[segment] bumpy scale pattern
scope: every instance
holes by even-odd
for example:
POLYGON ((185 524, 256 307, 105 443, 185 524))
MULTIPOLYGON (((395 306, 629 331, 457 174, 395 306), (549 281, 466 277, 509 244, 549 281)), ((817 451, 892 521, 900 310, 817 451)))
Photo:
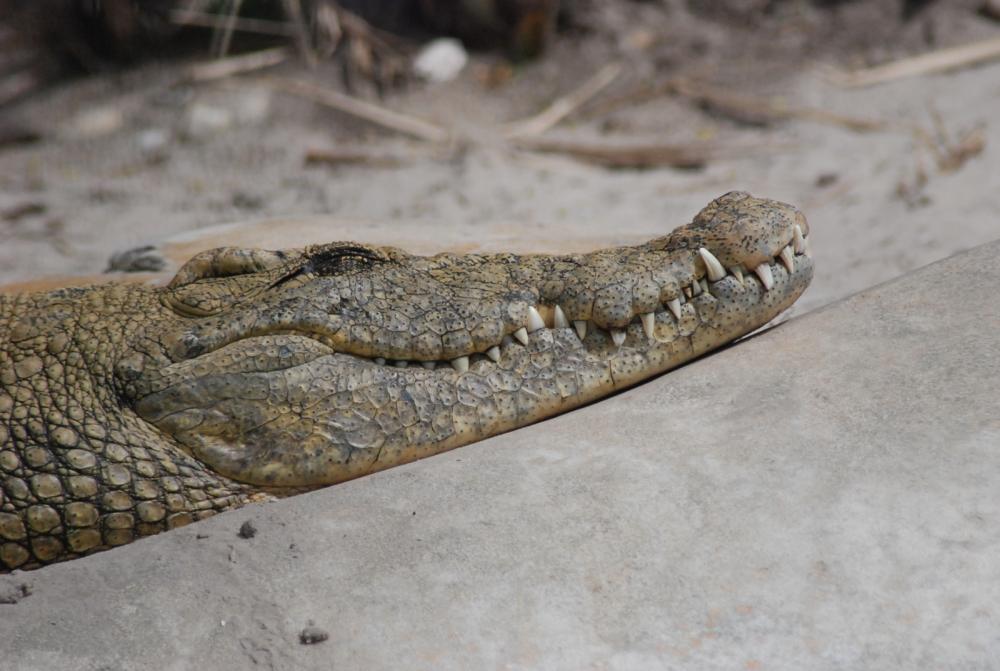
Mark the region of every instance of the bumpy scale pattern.
POLYGON ((221 478, 168 443, 147 424, 121 410, 115 388, 107 383, 112 362, 102 357, 113 352, 131 325, 143 320, 142 304, 130 305, 131 292, 123 287, 106 287, 95 290, 68 289, 47 294, 0 298, 0 324, 7 325, 0 338, 0 568, 28 568, 131 542, 135 538, 186 524, 246 499, 246 487, 221 478))
POLYGON ((335 483, 462 445, 552 416, 687 361, 766 323, 797 298, 811 279, 804 217, 791 207, 733 192, 714 201, 688 225, 644 245, 570 256, 466 255, 411 256, 400 250, 344 243, 280 252, 226 248, 200 254, 183 267, 168 287, 102 286, 0 299, 0 569, 28 568, 114 546, 257 499, 335 483), (704 250, 730 272, 710 271, 704 250))

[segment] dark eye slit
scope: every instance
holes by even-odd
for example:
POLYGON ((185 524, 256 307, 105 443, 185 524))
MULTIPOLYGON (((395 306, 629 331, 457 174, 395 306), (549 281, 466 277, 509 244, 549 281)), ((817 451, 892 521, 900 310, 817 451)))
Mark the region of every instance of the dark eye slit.
POLYGON ((351 268, 353 262, 359 261, 365 265, 369 265, 373 262, 379 262, 383 260, 379 255, 366 248, 351 246, 343 246, 320 251, 310 256, 304 267, 307 271, 316 273, 321 276, 327 276, 337 274, 351 268))
POLYGON ((352 246, 345 246, 332 249, 326 249, 311 255, 304 265, 279 278, 269 285, 268 290, 276 288, 306 273, 312 273, 322 276, 334 275, 349 269, 352 261, 358 261, 368 266, 373 262, 381 262, 385 260, 370 250, 364 248, 352 246))

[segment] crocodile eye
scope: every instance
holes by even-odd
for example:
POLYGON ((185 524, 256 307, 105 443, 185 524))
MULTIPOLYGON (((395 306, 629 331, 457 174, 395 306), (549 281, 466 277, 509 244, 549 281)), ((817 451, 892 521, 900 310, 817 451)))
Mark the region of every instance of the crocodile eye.
POLYGON ((364 269, 385 260, 371 249, 355 246, 341 246, 339 247, 327 247, 310 254, 303 270, 319 276, 331 276, 364 269))

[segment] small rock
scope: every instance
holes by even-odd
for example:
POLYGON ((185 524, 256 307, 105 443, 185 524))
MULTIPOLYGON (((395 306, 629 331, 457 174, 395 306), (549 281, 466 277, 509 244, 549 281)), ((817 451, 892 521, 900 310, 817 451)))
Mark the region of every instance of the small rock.
POLYGON ((153 155, 162 152, 166 147, 169 141, 169 134, 164 129, 154 128, 139 132, 136 138, 137 145, 142 153, 148 155, 153 155))
POLYGON ((44 214, 48 208, 44 202, 36 201, 30 201, 24 203, 18 204, 0 211, 0 219, 8 221, 15 222, 23 218, 44 214))
POLYGON ((246 88, 233 96, 234 110, 236 121, 241 124, 255 124, 263 122, 269 117, 271 109, 272 95, 268 89, 262 87, 246 88))
POLYGON ((422 48, 415 58, 413 64, 413 70, 419 76, 432 82, 445 82, 455 78, 468 62, 468 54, 459 40, 452 38, 440 38, 432 41, 422 48))
POLYGON ((202 136, 226 130, 233 125, 234 117, 230 110, 201 103, 196 103, 188 110, 187 121, 187 130, 193 137, 202 136))
POLYGON ((98 107, 79 112, 70 122, 69 130, 72 135, 82 138, 93 138, 110 134, 121 128, 124 124, 124 115, 119 109, 111 107, 98 107))
POLYGON ((12 605, 29 596, 32 592, 30 584, 24 583, 12 584, 4 582, 0 584, 0 604, 7 605, 12 605))
POLYGON ((328 640, 329 636, 328 632, 316 626, 308 626, 300 632, 299 639, 301 644, 306 645, 310 645, 320 643, 328 640))
POLYGON ((242 191, 237 191, 233 193, 231 201, 233 206, 240 209, 253 210, 260 210, 264 205, 264 200, 260 196, 242 191))
POLYGON ((626 35, 623 41, 624 45, 627 50, 639 52, 647 50, 656 43, 657 33, 646 28, 637 28, 626 35))
POLYGON ((120 252, 114 253, 110 259, 105 272, 156 272, 166 267, 166 259, 155 246, 147 245, 120 252))
POLYGON ((984 0, 978 11, 981 16, 996 21, 1000 21, 1000 0, 984 0))
POLYGON ((241 526, 238 533, 238 536, 245 539, 253 538, 258 532, 258 531, 255 525, 251 520, 246 520, 241 526))
POLYGON ((839 177, 838 173, 829 172, 819 174, 815 181, 816 187, 823 188, 833 185, 838 181, 839 177))

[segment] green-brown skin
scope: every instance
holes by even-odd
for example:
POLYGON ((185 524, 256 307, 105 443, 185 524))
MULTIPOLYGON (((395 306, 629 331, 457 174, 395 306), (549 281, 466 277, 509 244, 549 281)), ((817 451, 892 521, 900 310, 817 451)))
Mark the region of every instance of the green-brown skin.
POLYGON ((558 414, 667 370, 758 328, 789 306, 809 284, 813 270, 806 246, 793 239, 794 225, 807 236, 806 219, 791 206, 734 192, 715 200, 688 225, 645 244, 569 256, 468 255, 411 256, 400 250, 339 242, 285 253, 227 248, 199 254, 185 265, 167 288, 106 285, 0 297, 0 571, 34 567, 102 550, 254 501, 332 484, 460 446, 558 414), (708 248, 725 268, 743 267, 742 284, 731 274, 712 282, 698 247, 708 248), (536 306, 547 326, 529 333, 527 346, 509 336, 530 325, 529 307, 536 306), (769 263, 775 285, 767 291, 751 269, 769 263), (786 245, 797 249, 792 273, 775 258, 786 245), (468 370, 461 373, 446 362, 469 356, 468 370), (558 304, 571 326, 553 327, 558 304), (584 340, 572 326, 574 320, 588 321, 584 340), (609 329, 625 331, 622 345, 614 344, 609 329), (679 320, 668 307, 673 298, 682 301, 679 320), (499 363, 483 355, 499 345, 499 363))

